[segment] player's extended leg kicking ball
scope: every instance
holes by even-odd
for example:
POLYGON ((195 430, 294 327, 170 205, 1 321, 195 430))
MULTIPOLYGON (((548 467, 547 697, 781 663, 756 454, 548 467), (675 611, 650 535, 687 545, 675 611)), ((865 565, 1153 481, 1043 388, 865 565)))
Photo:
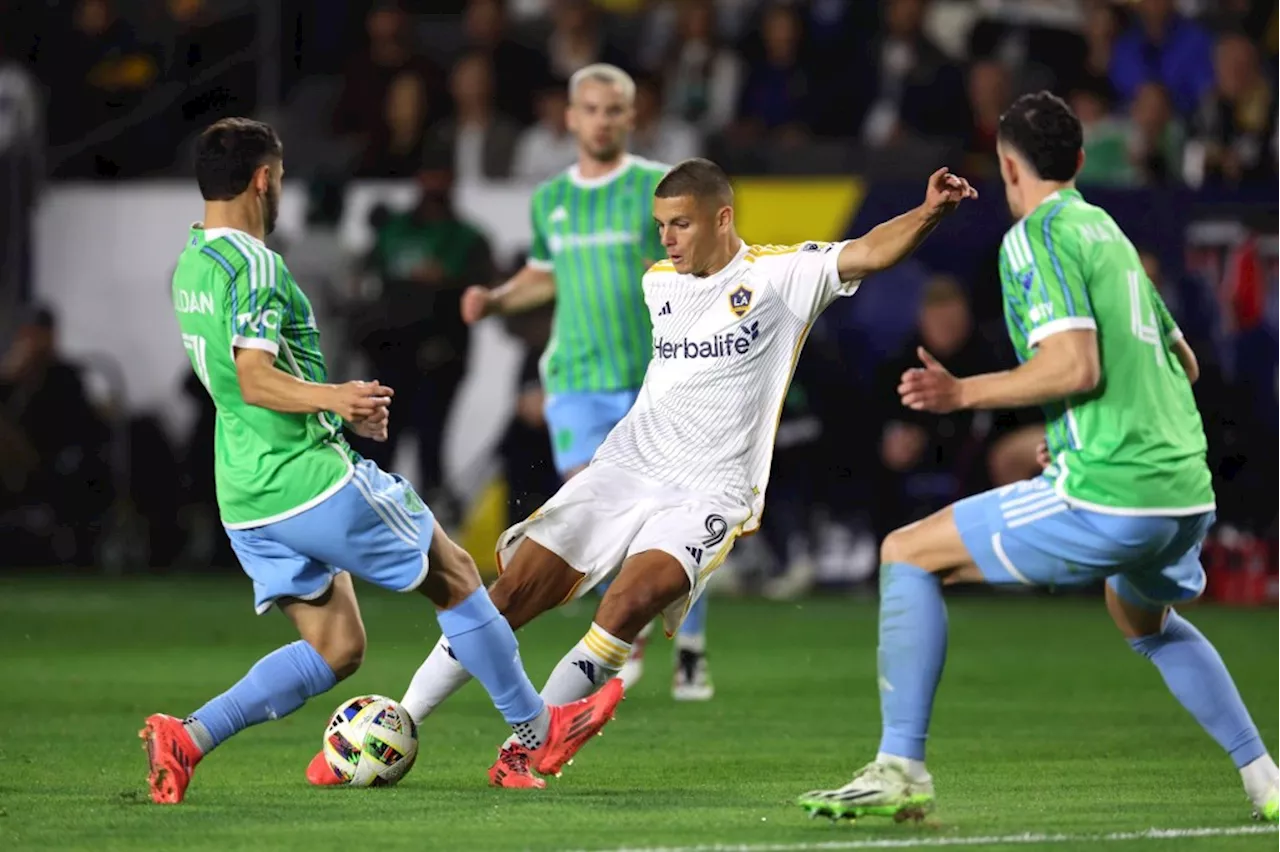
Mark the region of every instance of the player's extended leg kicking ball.
MULTIPOLYGON (((472 287, 463 294, 462 318, 469 323, 491 313, 508 314, 554 301, 555 313, 552 336, 541 363, 546 417, 558 474, 566 480, 585 468, 608 434, 633 406, 653 352, 653 339, 641 276, 665 254, 653 222, 653 191, 670 166, 627 153, 626 144, 635 122, 635 81, 614 65, 599 63, 580 68, 568 82, 568 126, 577 143, 577 162, 537 187, 529 204, 534 235, 525 267, 499 288, 472 287), (626 211, 610 218, 604 230, 597 210, 626 211)), ((677 700, 709 700, 713 695, 706 654, 706 597, 699 597, 676 634, 672 696, 677 700)), ((649 625, 637 639, 619 676, 629 688, 641 677, 649 625)))
POLYGON ((371 381, 329 385, 309 303, 280 258, 261 241, 274 225, 281 189, 281 142, 269 125, 243 119, 223 119, 204 131, 197 145, 197 179, 206 202, 204 223, 193 226, 173 278, 174 303, 190 363, 219 410, 219 427, 214 450, 219 510, 241 564, 253 581, 258 613, 277 605, 294 624, 302 638, 261 658, 239 682, 183 719, 160 714, 148 717, 142 730, 150 767, 148 782, 154 802, 182 802, 198 762, 245 727, 286 716, 358 669, 366 639, 349 574, 397 591, 420 591, 438 607, 438 622, 460 665, 479 679, 540 772, 554 774, 610 719, 623 690, 617 682, 569 707, 550 707, 535 691, 521 665, 515 637, 482 586, 473 560, 438 528, 432 514, 406 482, 355 456, 342 436, 344 426, 375 440, 385 440, 392 390, 371 381))
MULTIPOLYGON (((548 397, 546 408, 546 418, 552 437, 557 470, 565 480, 584 472, 592 457, 613 428, 633 406, 638 392, 622 391, 605 393, 571 392, 548 397)), ((676 701, 707 701, 715 696, 707 659, 706 628, 708 598, 704 595, 694 600, 674 636, 675 656, 671 690, 676 701)), ((624 664, 617 674, 629 691, 643 675, 645 652, 654 622, 649 622, 632 643, 624 664)), ((609 587, 607 580, 595 588, 602 597, 609 587)))
POLYGON ((1199 597, 1206 579, 1199 559, 1201 543, 1214 521, 1214 497, 1203 428, 1191 389, 1199 364, 1144 271, 1135 249, 1105 210, 1087 203, 1072 183, 1083 159, 1081 125, 1063 101, 1044 92, 1016 100, 1000 121, 998 146, 1008 202, 1019 221, 1004 238, 1000 262, 1009 333, 1022 365, 1011 371, 958 379, 921 349, 922 368, 904 373, 899 390, 905 406, 941 414, 962 408, 1014 408, 1040 403, 1047 411, 1046 443, 1041 449, 1042 477, 965 499, 924 520, 891 533, 882 544, 879 663, 882 733, 878 755, 841 788, 805 793, 799 803, 813 815, 854 818, 865 814, 919 819, 934 806, 934 784, 925 764, 925 743, 947 649, 947 617, 942 595, 943 582, 1071 586, 1105 579, 1106 608, 1132 649, 1155 665, 1170 692, 1234 762, 1256 818, 1277 821, 1277 769, 1215 647, 1173 607, 1199 597))
MULTIPOLYGON (((549 701, 580 697, 614 681, 643 629, 661 614, 668 636, 676 631, 737 538, 758 528, 772 460, 776 420, 809 326, 835 299, 853 294, 862 278, 900 262, 955 206, 977 194, 964 180, 941 169, 930 178, 924 203, 851 241, 783 246, 749 246, 735 233, 732 188, 725 173, 712 162, 694 158, 672 168, 655 188, 654 215, 669 260, 654 265, 644 276, 644 291, 654 331, 654 353, 635 404, 610 432, 587 468, 573 477, 534 515, 504 533, 498 541, 500 576, 489 591, 495 604, 516 630, 544 612, 610 581, 590 629, 554 669, 541 695, 549 701)), ((419 722, 470 679, 446 638, 441 640, 415 675, 402 702, 419 722)), ((494 786, 533 788, 544 786, 531 772, 526 746, 509 739, 489 773, 494 786)))

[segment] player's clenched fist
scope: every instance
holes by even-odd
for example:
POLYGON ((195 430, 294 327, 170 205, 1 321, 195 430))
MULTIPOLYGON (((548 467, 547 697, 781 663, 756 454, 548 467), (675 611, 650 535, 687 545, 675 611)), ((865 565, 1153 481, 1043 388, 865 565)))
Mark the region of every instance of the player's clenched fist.
POLYGON ((461 317, 465 323, 472 324, 487 316, 490 312, 492 303, 490 290, 482 286, 471 286, 464 291, 461 300, 461 317))
POLYGON ((392 388, 385 386, 375 380, 370 382, 360 381, 352 381, 334 386, 333 399, 330 409, 349 422, 356 422, 372 416, 387 408, 394 393, 392 388))
POLYGON ((931 175, 927 188, 925 205, 930 212, 940 215, 950 213, 962 200, 979 197, 977 191, 963 178, 953 174, 944 166, 931 175))
POLYGON ((349 422, 352 429, 357 435, 379 442, 388 441, 389 413, 389 406, 383 406, 367 417, 355 420, 349 422))

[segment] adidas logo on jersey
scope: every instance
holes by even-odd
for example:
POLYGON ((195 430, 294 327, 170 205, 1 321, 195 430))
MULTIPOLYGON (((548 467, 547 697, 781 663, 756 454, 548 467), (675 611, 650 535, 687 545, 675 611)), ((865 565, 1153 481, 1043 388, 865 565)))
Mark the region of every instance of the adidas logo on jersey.
POLYGON ((665 302, 661 308, 658 313, 659 316, 668 316, 672 314, 671 306, 669 302, 665 302))
POLYGON ((703 553, 702 549, 692 546, 686 546, 686 549, 694 559, 695 563, 696 564, 700 565, 703 553))
POLYGON ((548 218, 549 223, 554 223, 566 220, 568 216, 566 209, 562 206, 557 206, 551 213, 548 218))
POLYGON ((752 344, 760 336, 759 321, 751 323, 744 323, 734 331, 718 335, 708 340, 693 340, 686 338, 676 341, 654 338, 654 358, 661 359, 683 358, 688 359, 713 358, 721 358, 748 354, 752 344))

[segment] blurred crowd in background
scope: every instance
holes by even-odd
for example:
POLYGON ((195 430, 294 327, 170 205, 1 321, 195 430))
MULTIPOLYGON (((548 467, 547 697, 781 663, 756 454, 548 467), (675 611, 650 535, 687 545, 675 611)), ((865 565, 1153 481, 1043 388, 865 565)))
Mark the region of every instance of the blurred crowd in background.
MULTIPOLYGON (((392 443, 359 449, 387 464, 411 433, 417 468, 405 472, 445 517, 460 521, 469 508, 444 480, 440 449, 449 409, 464 379, 471 332, 458 318, 457 299, 465 285, 501 281, 523 258, 495 256, 486 233, 457 214, 450 198, 457 181, 543 180, 571 164, 577 153, 565 126, 566 80, 576 69, 599 60, 625 67, 638 81, 633 152, 665 162, 710 155, 735 175, 861 174, 877 181, 917 180, 943 162, 976 181, 998 179, 994 142, 999 114, 1020 93, 1048 87, 1068 100, 1085 125, 1084 188, 1266 189, 1273 204, 1247 213, 1248 240, 1211 282, 1182 257, 1180 232, 1143 248, 1144 263, 1207 367, 1197 387, 1218 479, 1221 527, 1252 541, 1275 541, 1277 495, 1275 196, 1277 184, 1277 20, 1275 3, 1228 0, 410 0, 391 3, 356 0, 0 0, 0 255, 4 304, 19 321, 0 325, 0 524, 21 533, 24 545, 0 549, 3 564, 100 563, 121 526, 143 531, 150 564, 231 564, 212 515, 211 406, 194 378, 183 386, 199 413, 192 434, 172 435, 146 414, 103 411, 58 349, 56 306, 35 305, 28 230, 45 182, 189 176, 192 137, 225 115, 252 115, 274 122, 284 139, 291 192, 307 192, 307 230, 279 249, 317 305, 336 372, 375 376, 399 390, 392 443), (414 181, 419 201, 406 208, 373 211, 374 248, 355 257, 335 237, 348 183, 362 178, 414 181), (122 444, 147 452, 114 456, 122 444)), ((913 261, 895 272, 897 299, 853 299, 866 340, 851 345, 840 317, 814 333, 783 416, 763 548, 774 588, 808 587, 820 562, 873 551, 876 537, 965 493, 1032 475, 1039 414, 1031 411, 916 416, 898 406, 894 385, 920 342, 962 374, 1011 364, 992 269, 971 276, 913 261)), ((546 312, 509 319, 505 328, 527 351, 516 412, 497 451, 509 488, 511 517, 519 517, 555 489, 535 364, 550 327, 546 312)))

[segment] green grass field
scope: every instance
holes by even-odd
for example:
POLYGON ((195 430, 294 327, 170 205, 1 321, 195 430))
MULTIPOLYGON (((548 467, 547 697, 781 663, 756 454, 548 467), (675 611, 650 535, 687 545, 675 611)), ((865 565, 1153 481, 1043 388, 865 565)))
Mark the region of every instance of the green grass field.
MULTIPOLYGON (((808 820, 791 802, 807 788, 837 785, 874 754, 878 738, 874 600, 823 599, 794 604, 714 600, 709 623, 717 698, 706 705, 676 705, 669 698, 668 646, 660 641, 649 655, 646 677, 621 708, 617 721, 543 792, 490 790, 484 774, 506 729, 478 686, 469 686, 422 727, 418 765, 399 787, 380 790, 310 789, 301 775, 332 709, 347 696, 371 691, 397 696, 439 632, 426 602, 361 587, 369 637, 368 661, 355 677, 286 719, 246 731, 203 762, 183 806, 154 807, 145 795, 145 760, 136 732, 148 712, 184 714, 242 675, 259 655, 294 637, 282 616, 254 617, 248 582, 233 580, 0 579, 0 668, 8 712, 0 716, 0 849, 362 849, 779 850, 933 847, 1046 849, 1275 850, 1276 834, 1251 822, 1235 769, 1167 693, 1155 669, 1125 647, 1097 600, 1008 597, 952 599, 950 665, 939 694, 929 758, 941 800, 932 822, 918 826, 866 821, 853 825, 808 820), (1151 829, 1213 829, 1207 836, 1132 837, 1151 829)), ((1187 613, 1218 645, 1272 749, 1277 742, 1277 613, 1200 608, 1187 613)), ((521 633, 524 659, 537 684, 589 623, 589 608, 584 604, 547 616, 521 633)))

